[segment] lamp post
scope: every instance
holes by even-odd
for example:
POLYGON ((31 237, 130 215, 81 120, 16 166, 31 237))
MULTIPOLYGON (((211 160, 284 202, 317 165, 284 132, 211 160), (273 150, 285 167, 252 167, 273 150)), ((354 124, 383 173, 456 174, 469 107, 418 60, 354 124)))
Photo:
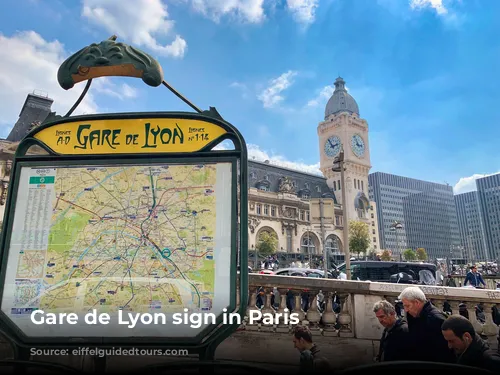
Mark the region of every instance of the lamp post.
POLYGON ((398 221, 394 221, 394 223, 390 225, 390 230, 395 232, 396 238, 396 248, 399 253, 400 259, 401 262, 402 260, 402 250, 400 247, 399 237, 398 234, 398 230, 403 229, 403 225, 399 222, 398 221))
MULTIPOLYGON (((309 268, 312 268, 312 264, 311 266, 312 260, 311 243, 311 239, 310 234, 312 230, 312 228, 310 224, 309 225, 307 228, 303 229, 303 231, 307 232, 307 253, 309 261, 309 268)), ((301 242, 301 248, 303 245, 301 242)), ((301 251, 302 249, 299 250, 301 251)))
POLYGON ((345 188, 345 178, 344 174, 345 170, 344 161, 344 151, 342 146, 340 153, 334 160, 334 166, 332 169, 333 172, 340 172, 341 176, 342 205, 343 211, 343 234, 344 252, 346 268, 346 274, 347 280, 351 280, 350 254, 348 234, 348 226, 349 224, 347 212, 347 206, 345 188))
POLYGON ((323 257, 324 274, 324 278, 328 278, 328 257, 327 250, 325 244, 325 237, 324 216, 324 203, 322 198, 320 198, 320 211, 321 233, 321 242, 323 257))

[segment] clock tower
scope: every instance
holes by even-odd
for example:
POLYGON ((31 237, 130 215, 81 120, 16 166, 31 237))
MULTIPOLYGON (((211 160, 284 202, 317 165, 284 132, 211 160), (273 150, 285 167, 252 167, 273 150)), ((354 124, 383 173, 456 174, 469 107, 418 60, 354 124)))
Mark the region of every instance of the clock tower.
MULTIPOLYGON (((333 94, 326 105, 324 121, 320 122, 317 128, 320 154, 320 168, 323 174, 327 179, 327 184, 334 192, 337 200, 347 212, 349 220, 360 220, 371 224, 372 219, 370 213, 376 215, 376 211, 372 210, 373 202, 369 202, 368 183, 368 175, 371 167, 370 160, 370 152, 368 134, 368 122, 360 117, 359 109, 355 99, 347 92, 344 80, 340 77, 335 80, 335 89, 333 94), (341 180, 340 172, 332 172, 334 158, 340 154, 341 149, 344 149, 345 172, 346 204, 342 203, 341 180)), ((370 235, 374 229, 376 233, 369 237, 376 239, 371 242, 378 242, 378 228, 370 226, 370 235)))

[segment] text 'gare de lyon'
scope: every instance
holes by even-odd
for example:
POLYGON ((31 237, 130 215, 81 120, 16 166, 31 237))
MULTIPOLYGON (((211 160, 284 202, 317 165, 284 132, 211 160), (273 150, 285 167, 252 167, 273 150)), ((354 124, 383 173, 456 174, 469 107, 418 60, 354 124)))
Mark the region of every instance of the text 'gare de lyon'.
MULTIPOLYGON (((113 149, 122 144, 124 140, 126 145, 139 145, 139 139, 143 139, 143 144, 140 148, 154 148, 159 144, 183 144, 185 139, 184 131, 176 122, 174 127, 167 127, 153 126, 148 122, 144 124, 144 134, 131 134, 122 135, 122 129, 92 129, 92 124, 80 124, 76 132, 76 143, 75 148, 84 149, 92 149, 96 146, 108 146, 113 149)), ((188 134, 193 134, 188 137, 188 141, 206 141, 210 140, 208 129, 196 127, 187 127, 188 134)), ((57 144, 68 144, 71 140, 71 130, 56 130, 57 144)))

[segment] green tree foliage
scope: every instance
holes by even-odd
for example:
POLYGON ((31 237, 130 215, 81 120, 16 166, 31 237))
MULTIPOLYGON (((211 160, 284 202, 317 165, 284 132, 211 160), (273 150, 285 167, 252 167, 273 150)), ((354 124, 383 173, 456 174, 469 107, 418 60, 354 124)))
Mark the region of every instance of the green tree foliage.
POLYGON ((256 247, 259 253, 264 256, 268 256, 273 254, 277 251, 278 245, 278 240, 276 234, 273 232, 266 231, 262 231, 259 235, 259 239, 256 247))
POLYGON ((349 222, 349 248, 351 253, 361 254, 362 253, 366 253, 370 244, 370 239, 369 228, 368 224, 360 221, 353 221, 355 220, 349 222))
POLYGON ((411 249, 408 249, 403 252, 404 259, 408 261, 414 261, 417 259, 417 255, 415 251, 411 249))
POLYGON ((422 261, 426 261, 428 258, 426 251, 424 248, 417 248, 416 252, 416 256, 418 260, 422 261))

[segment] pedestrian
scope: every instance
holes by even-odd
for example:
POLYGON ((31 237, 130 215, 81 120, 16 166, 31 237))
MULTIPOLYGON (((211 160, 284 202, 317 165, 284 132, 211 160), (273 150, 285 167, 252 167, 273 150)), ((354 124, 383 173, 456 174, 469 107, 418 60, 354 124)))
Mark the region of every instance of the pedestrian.
POLYGON ((449 274, 448 275, 446 281, 446 286, 449 287, 457 287, 456 284, 456 282, 453 277, 449 274))
POLYGON ((402 291, 399 297, 407 314, 407 321, 409 333, 409 344, 413 360, 433 362, 451 363, 455 363, 455 357, 453 353, 448 347, 448 345, 442 334, 441 327, 447 316, 428 301, 425 295, 421 289, 417 287, 408 287, 402 291))
POLYGON ((312 334, 308 327, 304 326, 296 326, 294 330, 293 341, 295 348, 301 353, 300 360, 300 374, 321 373, 321 374, 331 372, 331 367, 329 361, 324 357, 319 354, 320 350, 318 349, 317 345, 313 343, 312 334))
POLYGON ((477 334, 471 322, 464 317, 455 315, 448 318, 442 325, 442 334, 447 341, 449 348, 453 349, 457 356, 457 364, 473 367, 480 368, 491 371, 496 374, 500 374, 500 355, 491 349, 488 344, 477 334))
POLYGON ((380 342, 379 353, 376 359, 379 362, 398 361, 411 359, 408 342, 408 326, 405 320, 397 316, 395 308, 391 303, 385 300, 382 300, 374 304, 373 310, 379 322, 384 328, 384 330, 380 342))
POLYGON ((486 287, 486 284, 483 279, 481 275, 477 270, 477 266, 473 264, 473 267, 472 265, 469 272, 468 272, 464 281, 464 286, 465 286, 469 283, 471 284, 469 285, 476 287, 476 288, 480 287, 480 283, 481 285, 482 283, 483 287, 486 287))

